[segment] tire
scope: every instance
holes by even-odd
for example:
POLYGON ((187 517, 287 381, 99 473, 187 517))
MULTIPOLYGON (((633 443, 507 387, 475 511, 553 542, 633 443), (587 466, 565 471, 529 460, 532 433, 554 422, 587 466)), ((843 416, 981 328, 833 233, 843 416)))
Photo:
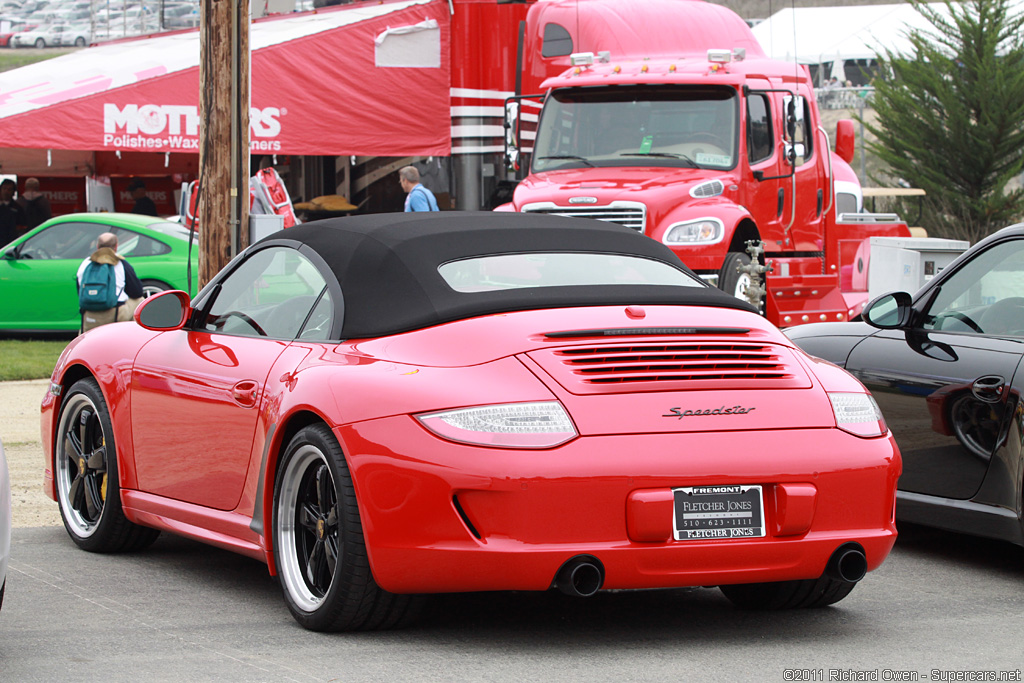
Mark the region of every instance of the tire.
POLYGON ((124 516, 120 498, 116 447, 108 408, 98 385, 92 377, 76 382, 67 393, 60 412, 56 437, 54 471, 58 501, 63 522, 70 537, 80 548, 92 552, 114 552, 138 550, 150 545, 159 535, 159 531, 133 524, 124 516))
POLYGON ((728 252, 719 275, 719 288, 727 293, 746 301, 745 293, 748 286, 752 283, 751 276, 738 271, 738 267, 751 264, 751 258, 747 254, 739 252, 728 252))
POLYGON ((161 281, 152 279, 145 279, 141 281, 143 289, 143 297, 146 298, 160 292, 172 289, 171 286, 161 281))
POLYGON ((815 579, 753 584, 725 585, 719 587, 723 594, 737 606, 744 609, 765 610, 776 610, 802 608, 819 608, 834 604, 847 596, 853 589, 856 583, 843 581, 824 575, 815 579))
POLYGON ((84 47, 86 44, 86 40, 82 37, 80 36, 75 38, 74 45, 77 47, 84 47))
POLYGON ((42 38, 38 38, 34 43, 36 48, 41 49, 46 47, 46 44, 44 39, 42 38))
POLYGON ((316 631, 343 631, 388 629, 406 625, 418 616, 424 601, 422 596, 395 595, 378 587, 371 574, 354 488, 344 455, 332 432, 325 425, 317 424, 301 429, 288 445, 276 478, 272 527, 275 560, 286 603, 296 621, 305 628, 316 631))

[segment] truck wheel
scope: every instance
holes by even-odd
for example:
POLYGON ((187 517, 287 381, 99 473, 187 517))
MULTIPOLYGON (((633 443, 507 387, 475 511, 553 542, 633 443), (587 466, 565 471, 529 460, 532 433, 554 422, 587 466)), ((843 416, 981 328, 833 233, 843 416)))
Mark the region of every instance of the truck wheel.
POLYGON ((719 288, 724 291, 740 299, 746 299, 746 290, 753 283, 749 274, 739 272, 738 268, 750 264, 751 260, 747 254, 738 252, 729 252, 727 256, 719 275, 719 288))

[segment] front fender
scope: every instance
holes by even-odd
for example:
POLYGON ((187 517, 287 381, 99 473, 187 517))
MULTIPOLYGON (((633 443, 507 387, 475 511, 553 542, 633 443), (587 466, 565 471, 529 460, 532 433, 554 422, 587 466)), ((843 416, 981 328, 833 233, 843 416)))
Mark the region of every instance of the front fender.
POLYGON ((78 380, 91 376, 97 381, 111 415, 118 458, 118 469, 122 489, 137 487, 130 421, 130 392, 131 372, 137 352, 158 333, 146 330, 133 322, 104 325, 79 336, 67 346, 59 359, 51 376, 51 387, 44 397, 41 409, 41 438, 44 456, 44 493, 56 501, 56 495, 53 474, 57 429, 61 407, 69 389, 78 380))

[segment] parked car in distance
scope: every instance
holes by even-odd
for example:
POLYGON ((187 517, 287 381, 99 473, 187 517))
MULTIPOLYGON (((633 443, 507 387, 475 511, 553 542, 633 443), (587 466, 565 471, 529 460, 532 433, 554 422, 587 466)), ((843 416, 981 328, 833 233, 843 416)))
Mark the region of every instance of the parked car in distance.
POLYGON ((975 244, 915 294, 901 292, 880 296, 865 309, 862 322, 808 324, 786 330, 787 335, 806 352, 837 364, 857 376, 872 391, 899 445, 903 459, 896 511, 899 520, 1024 544, 1022 493, 1024 414, 1022 403, 1024 340, 1024 223, 1003 229, 975 244))
POLYGON ((41 48, 59 46, 59 35, 65 26, 58 24, 41 24, 30 30, 26 30, 15 34, 11 37, 10 45, 14 47, 32 47, 41 48))
POLYGON ((93 42, 92 31, 92 27, 87 23, 85 24, 69 25, 64 27, 58 34, 56 39, 58 45, 69 47, 85 47, 93 42))
POLYGON ((35 25, 22 22, 12 22, 9 26, 8 30, 4 31, 0 31, 0 47, 12 47, 11 43, 13 36, 23 31, 31 30, 35 28, 35 25))
POLYGON ((901 457, 864 385, 837 367, 808 357, 746 303, 700 281, 666 246, 623 226, 593 220, 524 213, 447 212, 379 214, 310 222, 265 236, 226 266, 192 302, 184 292, 162 292, 141 303, 132 323, 102 326, 72 340, 55 368, 41 409, 46 493, 57 502, 71 541, 89 552, 141 550, 164 529, 262 560, 278 576, 292 616, 305 628, 327 631, 390 628, 413 620, 427 593, 556 589, 577 597, 611 589, 717 586, 738 606, 754 608, 822 607, 839 601, 887 556, 897 536, 892 513, 901 457))
POLYGON ((12 522, 11 493, 9 474, 4 448, 2 440, 0 440, 0 610, 2 608, 6 586, 7 569, 9 561, 12 522))
MULTIPOLYGON (((148 294, 171 289, 187 289, 188 230, 180 224, 148 216, 117 213, 77 213, 55 217, 0 248, 0 296, 5 303, 0 309, 0 331, 74 331, 80 328, 76 288, 76 274, 80 263, 94 251, 96 239, 101 233, 112 232, 119 236, 119 253, 129 259, 148 294)), ((198 290, 198 242, 194 241, 191 253, 193 292, 198 290)))

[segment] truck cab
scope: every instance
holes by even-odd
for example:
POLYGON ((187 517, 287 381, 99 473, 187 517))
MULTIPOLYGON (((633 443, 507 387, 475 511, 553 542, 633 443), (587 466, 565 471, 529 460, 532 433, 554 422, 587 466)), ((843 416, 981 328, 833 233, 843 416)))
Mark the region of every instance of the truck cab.
MULTIPOLYGON (((749 28, 730 23, 715 36, 718 41, 734 37, 738 43, 700 49, 681 43, 676 54, 646 54, 642 39, 629 48, 635 53, 618 55, 612 50, 570 54, 568 69, 539 84, 545 93, 531 150, 520 158, 529 162, 529 172, 516 188, 508 210, 598 218, 624 224, 668 245, 706 281, 743 298, 752 283, 748 245, 756 244, 771 268, 764 312, 780 324, 846 319, 858 313, 867 293, 843 291, 859 245, 871 235, 909 235, 903 223, 862 221, 847 226, 838 220, 835 183, 838 178, 846 196, 858 188, 847 164, 853 157, 853 124, 846 120, 837 125, 835 152, 829 134, 821 127, 810 76, 804 66, 768 59, 757 44, 749 54, 749 28)), ((651 0, 637 11, 670 14, 668 5, 687 11, 686 23, 700 25, 704 14, 721 15, 725 8, 689 0, 651 0)), ((616 3, 597 0, 579 4, 604 17, 616 3)), ((527 36, 543 32, 529 22, 549 4, 541 0, 528 15, 527 36)), ((522 106, 511 137, 528 141, 522 106)), ((571 41, 598 44, 596 36, 584 38, 568 29, 571 41)), ((578 24, 593 33, 597 23, 583 20, 578 24)))

